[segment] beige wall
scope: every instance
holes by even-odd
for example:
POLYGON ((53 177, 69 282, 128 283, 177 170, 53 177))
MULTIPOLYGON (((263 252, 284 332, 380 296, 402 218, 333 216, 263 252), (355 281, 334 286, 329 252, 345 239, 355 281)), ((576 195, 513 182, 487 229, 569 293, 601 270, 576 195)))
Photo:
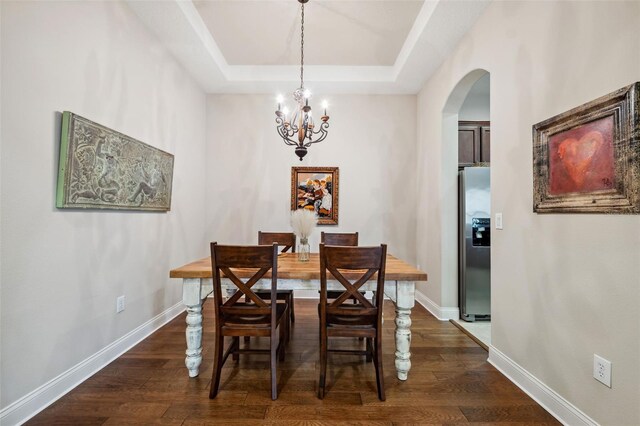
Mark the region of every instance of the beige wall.
POLYGON ((485 69, 491 73, 492 189, 492 211, 504 213, 504 231, 493 231, 492 264, 492 345, 602 425, 640 425, 640 340, 638 308, 640 301, 640 216, 555 214, 539 215, 532 213, 532 152, 531 125, 615 90, 640 79, 640 38, 636 29, 640 18, 640 2, 494 2, 418 95, 418 175, 418 260, 430 275, 430 282, 420 288, 436 303, 446 307, 457 306, 455 234, 455 191, 456 147, 443 141, 443 129, 458 117, 443 118, 443 110, 456 84, 472 70, 485 69), (591 378, 594 352, 613 362, 613 389, 608 388, 591 378))
MULTIPOLYGON (((455 238, 455 145, 442 145, 442 125, 455 123, 455 115, 443 120, 442 111, 453 88, 470 71, 481 68, 491 72, 492 170, 492 210, 504 212, 505 230, 493 232, 493 343, 497 348, 601 424, 640 424, 639 325, 637 307, 640 300, 640 216, 536 215, 531 212, 531 125, 640 79, 639 40, 635 29, 640 18, 640 2, 494 2, 469 34, 425 86, 416 101, 416 96, 331 96, 331 130, 326 142, 313 146, 303 163, 275 135, 272 96, 204 95, 124 5, 110 2, 4 2, 0 3, 1 76, 0 225, 1 400, 2 408, 94 353, 180 300, 180 288, 166 277, 168 268, 206 254, 206 242, 251 243, 259 230, 288 230, 291 165, 340 166, 340 226, 320 229, 361 232, 362 244, 388 243, 390 251, 428 271, 431 280, 420 289, 443 308, 457 306, 455 238), (173 210, 167 214, 65 211, 54 208, 59 138, 59 114, 67 109, 175 154, 173 210), (608 389, 590 377, 593 352, 613 361, 613 389, 608 389), (115 315, 115 297, 127 295, 127 310, 115 315)), ((310 243, 318 244, 319 228, 310 243)))
POLYGON ((154 37, 150 36, 125 4, 112 2, 2 2, 1 6, 2 97, 1 162, 1 305, 1 408, 6 406, 72 367, 181 300, 180 286, 168 279, 168 270, 204 253, 205 241, 201 232, 204 219, 204 176, 205 96, 154 37), (175 157, 172 210, 168 213, 57 210, 55 204, 61 110, 69 110, 174 154, 175 157), (116 296, 126 295, 126 311, 115 315, 116 296))
POLYGON ((292 148, 284 144, 277 134, 275 122, 275 97, 264 95, 209 95, 207 105, 207 227, 205 232, 207 239, 230 243, 255 243, 258 231, 286 231, 291 229, 289 223, 291 166, 336 166, 340 168, 339 207, 339 225, 318 227, 309 241, 312 247, 318 247, 320 231, 335 232, 360 232, 360 245, 371 245, 386 242, 390 252, 410 261, 415 260, 415 184, 416 96, 336 96, 321 94, 329 99, 330 129, 326 140, 309 148, 309 153, 301 163, 292 148))

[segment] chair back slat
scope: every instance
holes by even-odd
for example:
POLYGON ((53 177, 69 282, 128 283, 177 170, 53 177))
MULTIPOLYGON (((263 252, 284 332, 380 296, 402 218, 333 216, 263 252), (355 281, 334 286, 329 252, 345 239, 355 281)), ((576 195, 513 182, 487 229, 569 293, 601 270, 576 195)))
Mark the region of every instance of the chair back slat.
POLYGON ((270 268, 272 265, 271 252, 273 247, 262 247, 258 250, 256 246, 241 246, 217 245, 216 252, 217 267, 240 268, 270 268))
POLYGON ((294 233, 263 232, 259 230, 258 235, 258 245, 272 245, 273 243, 277 243, 279 247, 283 247, 281 251, 282 253, 287 252, 290 248, 294 254, 296 251, 296 237, 294 233))
POLYGON ((321 232, 321 243, 325 243, 326 245, 341 246, 358 246, 358 232, 352 233, 329 233, 321 232))
MULTIPOLYGON (((381 247, 369 247, 364 250, 354 250, 354 247, 340 246, 332 246, 330 250, 326 250, 327 260, 328 264, 336 268, 353 270, 362 269, 379 269, 380 265, 380 257, 381 247)), ((332 245, 330 245, 325 243, 325 249, 332 245)))

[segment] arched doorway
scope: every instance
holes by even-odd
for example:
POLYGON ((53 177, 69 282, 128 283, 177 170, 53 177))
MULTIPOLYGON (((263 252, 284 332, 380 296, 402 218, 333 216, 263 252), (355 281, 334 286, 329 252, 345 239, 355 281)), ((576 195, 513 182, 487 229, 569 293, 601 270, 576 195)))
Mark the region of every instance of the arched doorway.
MULTIPOLYGON (((490 238, 490 198, 488 191, 489 171, 487 162, 490 157, 490 76, 487 70, 477 69, 467 74, 453 89, 443 108, 442 151, 442 206, 442 241, 442 306, 456 306, 460 308, 460 314, 466 321, 487 320, 490 314, 489 247, 480 247, 490 238), (458 211, 461 206, 471 206, 471 199, 476 200, 484 190, 484 206, 481 214, 477 214, 477 203, 473 213, 458 211), (474 263, 465 270, 464 266, 477 253, 488 270, 479 273, 479 263, 474 263), (477 183, 485 175, 485 183, 482 191, 477 183), (484 278, 485 285, 476 285, 479 275, 484 278), (461 182, 465 182, 466 188, 460 193, 461 182), (477 225, 472 233, 471 219, 477 225), (474 197, 465 196, 465 191, 474 197), (465 282, 472 284, 464 288, 465 282), (463 287, 459 292, 461 280, 463 287)), ((477 330, 487 341, 491 334, 486 327, 482 328, 460 321, 463 325, 472 325, 468 329, 477 330)))

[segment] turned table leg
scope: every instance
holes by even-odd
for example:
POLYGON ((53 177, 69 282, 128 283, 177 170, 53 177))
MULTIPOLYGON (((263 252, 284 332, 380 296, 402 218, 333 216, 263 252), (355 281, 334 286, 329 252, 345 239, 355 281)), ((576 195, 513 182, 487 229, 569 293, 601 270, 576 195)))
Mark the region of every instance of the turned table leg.
POLYGON ((395 364, 397 371, 397 377, 401 380, 407 380, 408 374, 411 367, 411 363, 410 359, 411 355, 410 351, 411 337, 411 310, 414 306, 415 300, 415 282, 399 281, 396 283, 395 296, 396 315, 395 322, 396 326, 395 335, 396 348, 395 357, 395 364))
POLYGON ((202 361, 202 301, 201 296, 202 284, 200 279, 185 279, 183 281, 183 302, 186 306, 187 315, 186 320, 187 325, 186 332, 186 340, 187 346, 185 364, 189 372, 189 377, 196 377, 199 373, 199 367, 202 361))

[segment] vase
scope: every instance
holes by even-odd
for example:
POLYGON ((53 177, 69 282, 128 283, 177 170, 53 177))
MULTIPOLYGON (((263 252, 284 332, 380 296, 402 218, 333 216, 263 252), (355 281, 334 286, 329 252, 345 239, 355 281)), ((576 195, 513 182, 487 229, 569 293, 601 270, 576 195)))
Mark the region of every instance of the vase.
POLYGON ((310 246, 307 238, 301 238, 300 241, 298 248, 298 260, 301 262, 305 262, 309 261, 310 255, 310 246))

